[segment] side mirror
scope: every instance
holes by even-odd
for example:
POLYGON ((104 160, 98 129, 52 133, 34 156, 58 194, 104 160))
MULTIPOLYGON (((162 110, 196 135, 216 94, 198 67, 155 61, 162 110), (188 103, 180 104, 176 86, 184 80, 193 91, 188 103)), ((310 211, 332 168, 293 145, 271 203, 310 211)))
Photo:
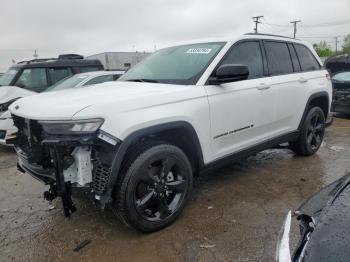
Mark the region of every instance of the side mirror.
POLYGON ((243 80, 247 79, 249 75, 249 70, 248 66, 244 65, 234 64, 225 64, 227 65, 222 65, 215 71, 214 76, 209 77, 209 84, 219 84, 243 80))

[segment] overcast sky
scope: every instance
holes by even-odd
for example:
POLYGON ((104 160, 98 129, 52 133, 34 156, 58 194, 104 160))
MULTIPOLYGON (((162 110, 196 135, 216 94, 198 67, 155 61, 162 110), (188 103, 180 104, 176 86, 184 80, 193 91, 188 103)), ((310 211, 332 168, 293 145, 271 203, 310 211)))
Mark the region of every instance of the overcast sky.
POLYGON ((199 0, 95 0, 0 0, 0 72, 5 71, 12 63, 12 58, 16 61, 33 58, 33 49, 37 49, 40 57, 55 57, 59 54, 66 53, 75 53, 86 55, 108 51, 152 51, 178 42, 192 39, 212 37, 228 37, 252 31, 253 27, 251 16, 264 15, 264 23, 259 26, 259 31, 269 33, 280 34, 291 36, 292 32, 291 20, 302 20, 298 36, 315 37, 307 40, 314 42, 322 40, 321 36, 332 45, 334 41, 333 36, 342 36, 350 32, 350 0, 241 0, 213 0, 209 1, 199 0))

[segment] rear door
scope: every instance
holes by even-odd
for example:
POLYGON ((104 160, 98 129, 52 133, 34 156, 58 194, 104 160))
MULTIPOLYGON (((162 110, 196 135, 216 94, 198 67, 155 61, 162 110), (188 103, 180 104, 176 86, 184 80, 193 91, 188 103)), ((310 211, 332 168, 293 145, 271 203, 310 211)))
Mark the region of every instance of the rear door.
POLYGON ((296 111, 303 107, 305 94, 304 84, 299 73, 301 70, 300 65, 293 46, 284 41, 266 40, 265 39, 264 44, 268 65, 268 70, 274 102, 274 108, 272 112, 273 116, 272 129, 273 130, 271 134, 274 137, 285 134, 296 129, 295 124, 297 119, 296 115, 296 111))
POLYGON ((209 85, 205 86, 208 96, 210 110, 212 141, 213 158, 216 159, 249 147, 264 141, 268 138, 271 131, 270 124, 272 120, 273 101, 271 99, 271 93, 270 84, 265 77, 264 54, 263 56, 261 41, 257 40, 245 40, 234 44, 217 66, 228 64, 239 64, 248 65, 250 74, 248 79, 219 85, 209 85))

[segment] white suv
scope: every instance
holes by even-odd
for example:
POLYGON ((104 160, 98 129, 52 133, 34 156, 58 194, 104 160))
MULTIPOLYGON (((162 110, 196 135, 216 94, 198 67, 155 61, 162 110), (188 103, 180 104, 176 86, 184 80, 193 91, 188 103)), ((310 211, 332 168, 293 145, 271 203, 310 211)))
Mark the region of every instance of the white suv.
POLYGON ((57 196, 62 198, 66 217, 75 210, 70 194, 75 186, 90 188, 94 199, 103 206, 108 204, 125 224, 140 231, 149 232, 165 227, 175 220, 183 209, 191 191, 193 177, 204 171, 288 141, 291 149, 300 155, 313 155, 319 148, 324 137, 325 119, 329 112, 332 90, 327 71, 322 68, 320 60, 310 46, 302 41, 269 35, 250 34, 231 40, 223 40, 194 43, 167 48, 152 54, 124 75, 118 81, 87 87, 83 90, 76 89, 45 93, 18 100, 9 107, 18 131, 9 138, 9 143, 14 143, 19 159, 18 168, 50 185, 50 190, 45 193, 45 198, 51 200, 57 196))

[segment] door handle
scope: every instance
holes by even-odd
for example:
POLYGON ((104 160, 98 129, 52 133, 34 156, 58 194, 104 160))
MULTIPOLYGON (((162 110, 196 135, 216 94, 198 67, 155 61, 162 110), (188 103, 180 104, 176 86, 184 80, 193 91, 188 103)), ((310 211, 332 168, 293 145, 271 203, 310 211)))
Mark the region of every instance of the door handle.
POLYGON ((304 83, 308 81, 309 80, 303 77, 300 77, 299 80, 300 83, 304 83))
POLYGON ((266 90, 270 88, 270 85, 268 85, 264 83, 260 83, 257 87, 258 90, 266 90))

